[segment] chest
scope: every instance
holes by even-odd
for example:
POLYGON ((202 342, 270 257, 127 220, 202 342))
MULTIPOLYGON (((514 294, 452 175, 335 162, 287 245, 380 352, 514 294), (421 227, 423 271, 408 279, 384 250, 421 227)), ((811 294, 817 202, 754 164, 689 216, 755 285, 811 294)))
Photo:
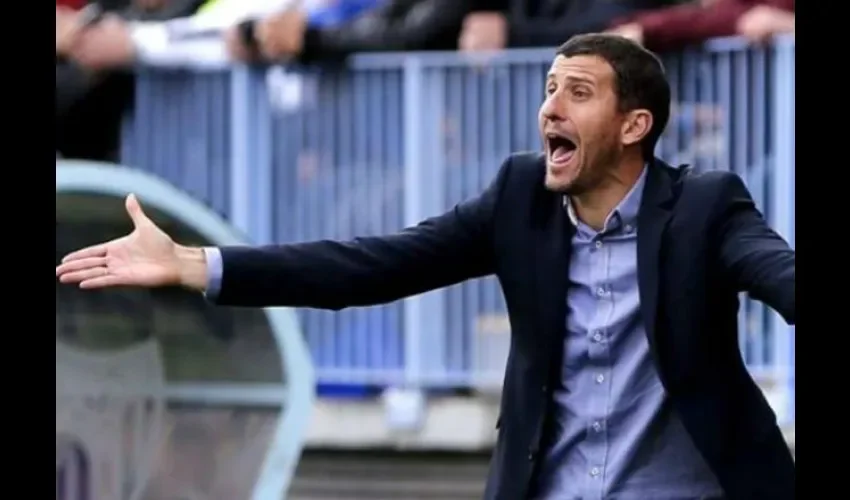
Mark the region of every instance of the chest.
POLYGON ((566 272, 568 302, 582 304, 588 309, 594 309, 601 305, 608 304, 615 309, 639 299, 637 231, 627 225, 625 230, 609 233, 576 232, 571 241, 566 272))
POLYGON ((568 283, 566 295, 566 339, 571 348, 567 350, 565 363, 581 365, 585 357, 597 351, 609 358, 616 355, 620 347, 630 342, 630 337, 640 337, 644 335, 640 320, 640 290, 638 282, 637 255, 637 234, 631 227, 627 225, 626 230, 608 233, 594 233, 587 231, 578 231, 572 240, 568 269, 568 283))
POLYGON ((652 328, 656 309, 661 305, 667 310, 672 307, 696 308, 715 279, 720 279, 712 263, 712 246, 705 233, 673 217, 663 230, 649 231, 626 224, 618 231, 605 234, 579 234, 575 231, 554 231, 550 228, 518 243, 516 239, 501 247, 504 253, 498 272, 515 334, 540 339, 547 336, 563 337, 566 321, 571 321, 577 329, 601 319, 613 324, 634 321, 636 311, 646 329, 652 328))

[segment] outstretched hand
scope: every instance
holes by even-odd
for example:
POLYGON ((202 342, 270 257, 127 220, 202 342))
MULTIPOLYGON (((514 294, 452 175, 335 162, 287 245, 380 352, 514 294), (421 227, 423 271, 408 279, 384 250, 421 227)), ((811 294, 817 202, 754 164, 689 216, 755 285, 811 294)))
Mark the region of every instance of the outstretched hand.
POLYGON ((126 198, 125 206, 134 226, 133 232, 123 237, 73 252, 64 257, 61 264, 56 268, 56 275, 63 284, 79 284, 80 288, 91 289, 121 286, 152 287, 169 286, 181 284, 181 266, 179 256, 179 246, 149 218, 144 213, 135 195, 131 194, 126 198))

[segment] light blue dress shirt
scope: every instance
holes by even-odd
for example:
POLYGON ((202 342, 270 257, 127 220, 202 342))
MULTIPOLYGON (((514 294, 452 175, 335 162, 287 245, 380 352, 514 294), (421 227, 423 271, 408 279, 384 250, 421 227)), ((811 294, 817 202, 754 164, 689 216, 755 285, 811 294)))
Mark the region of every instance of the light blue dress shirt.
POLYGON ((567 199, 565 205, 571 223, 575 226, 570 261, 562 377, 561 384, 554 392, 555 406, 556 438, 542 464, 537 498, 548 500, 690 500, 722 498, 722 490, 673 409, 657 374, 641 318, 637 271, 638 212, 649 166, 645 168, 637 183, 606 219, 603 229, 598 232, 581 222, 567 199))

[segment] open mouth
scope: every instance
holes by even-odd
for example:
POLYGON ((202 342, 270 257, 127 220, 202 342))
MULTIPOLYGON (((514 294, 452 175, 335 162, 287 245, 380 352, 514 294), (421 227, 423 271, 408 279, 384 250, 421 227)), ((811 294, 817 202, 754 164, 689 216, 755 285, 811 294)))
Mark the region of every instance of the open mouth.
POLYGON ((573 157, 577 149, 577 144, 565 136, 553 133, 547 133, 546 135, 547 149, 550 162, 561 165, 568 163, 573 157))

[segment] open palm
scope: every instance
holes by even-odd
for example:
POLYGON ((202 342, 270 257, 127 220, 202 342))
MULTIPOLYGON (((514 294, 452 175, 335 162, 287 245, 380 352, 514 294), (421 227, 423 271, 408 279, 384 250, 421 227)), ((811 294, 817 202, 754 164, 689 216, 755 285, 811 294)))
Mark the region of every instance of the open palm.
POLYGON ((176 246, 172 239, 149 219, 144 213, 135 196, 131 194, 126 198, 126 209, 134 225, 134 231, 126 236, 73 252, 64 257, 61 264, 56 268, 56 274, 62 283, 75 284, 87 289, 120 286, 156 287, 179 284, 179 269, 176 253, 176 246))

